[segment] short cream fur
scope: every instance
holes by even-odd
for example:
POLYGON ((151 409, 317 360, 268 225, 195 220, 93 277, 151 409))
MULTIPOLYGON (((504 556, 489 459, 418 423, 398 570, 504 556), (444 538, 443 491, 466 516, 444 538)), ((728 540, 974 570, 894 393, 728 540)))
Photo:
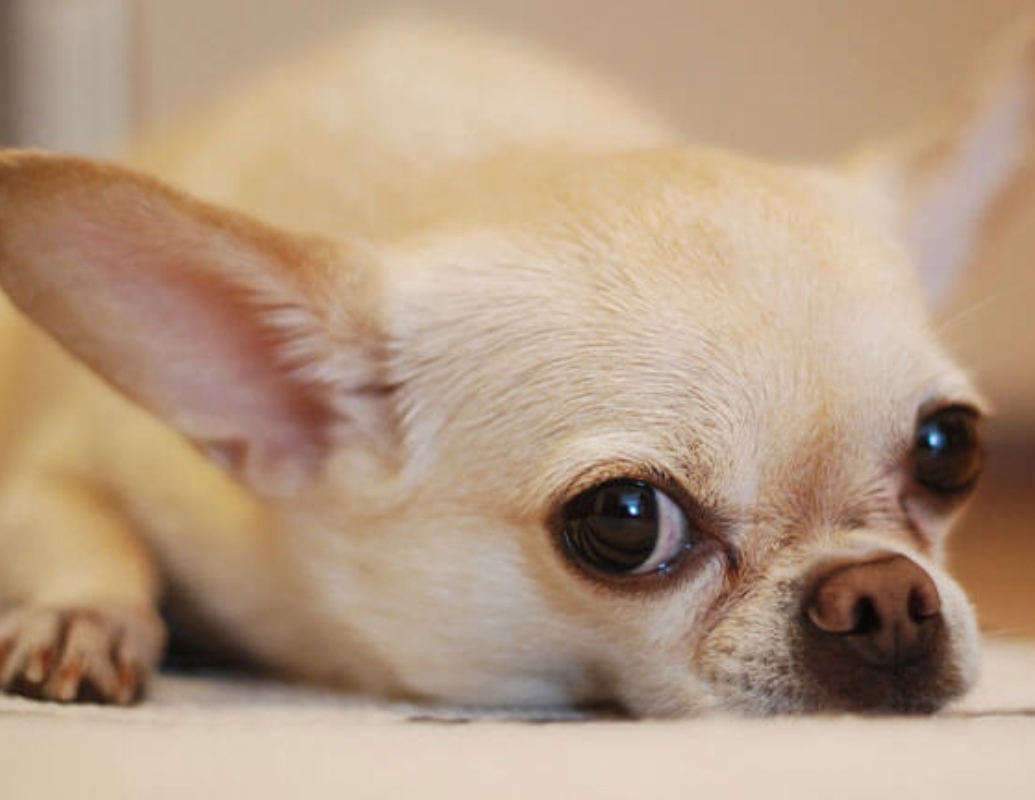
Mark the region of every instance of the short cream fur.
POLYGON ((939 707, 973 683, 977 661, 975 622, 966 598, 939 564, 955 507, 938 509, 904 489, 904 449, 924 404, 983 402, 935 340, 924 308, 972 253, 1000 199, 1018 184, 1032 144, 1033 27, 1025 26, 952 108, 902 138, 828 166, 782 167, 688 145, 662 121, 571 65, 506 40, 437 24, 394 21, 357 32, 335 49, 269 81, 203 120, 139 149, 123 167, 31 152, 0 152, 0 283, 32 324, 4 306, 0 319, 0 685, 68 701, 88 682, 102 699, 131 702, 160 658, 166 630, 155 609, 164 597, 172 624, 188 638, 238 652, 287 676, 378 694, 501 707, 616 702, 635 714, 688 714, 719 707, 754 713, 856 708, 853 698, 826 693, 800 662, 797 629, 804 576, 823 559, 880 549, 909 555, 938 585, 949 638, 921 690, 923 707, 939 707), (657 591, 631 593, 584 578, 556 548, 548 519, 575 489, 618 476, 664 474, 701 505, 722 511, 722 547, 657 591))

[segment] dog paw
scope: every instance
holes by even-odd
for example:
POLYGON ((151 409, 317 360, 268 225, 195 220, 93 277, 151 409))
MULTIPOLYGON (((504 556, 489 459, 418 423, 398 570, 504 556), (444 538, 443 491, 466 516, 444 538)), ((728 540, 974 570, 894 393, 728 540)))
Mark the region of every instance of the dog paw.
POLYGON ((161 655, 165 642, 165 627, 153 610, 103 606, 76 608, 58 608, 26 606, 0 612, 0 690, 29 697, 62 702, 92 702, 128 704, 138 700, 161 655))

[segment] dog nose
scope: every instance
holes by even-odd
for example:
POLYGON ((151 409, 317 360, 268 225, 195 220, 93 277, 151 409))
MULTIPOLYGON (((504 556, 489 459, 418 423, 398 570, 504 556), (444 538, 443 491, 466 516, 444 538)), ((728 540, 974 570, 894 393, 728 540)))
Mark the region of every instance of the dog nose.
POLYGON ((914 662, 928 655, 935 638, 932 634, 941 611, 941 600, 934 582, 924 569, 904 555, 886 552, 861 561, 843 562, 827 567, 814 576, 805 594, 805 612, 812 625, 822 633, 839 639, 863 661, 873 666, 888 668, 914 662))

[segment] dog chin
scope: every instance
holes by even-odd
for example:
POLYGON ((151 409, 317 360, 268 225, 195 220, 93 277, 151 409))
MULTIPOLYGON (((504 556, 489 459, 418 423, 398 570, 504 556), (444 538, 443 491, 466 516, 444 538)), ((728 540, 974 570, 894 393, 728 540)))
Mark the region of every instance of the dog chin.
POLYGON ((717 691, 722 708, 747 716, 840 713, 865 714, 907 714, 928 715, 939 711, 965 694, 973 683, 953 664, 933 671, 923 668, 906 667, 896 674, 860 674, 847 686, 838 691, 830 691, 818 682, 775 688, 773 683, 782 684, 779 676, 735 676, 731 682, 732 688, 717 691))

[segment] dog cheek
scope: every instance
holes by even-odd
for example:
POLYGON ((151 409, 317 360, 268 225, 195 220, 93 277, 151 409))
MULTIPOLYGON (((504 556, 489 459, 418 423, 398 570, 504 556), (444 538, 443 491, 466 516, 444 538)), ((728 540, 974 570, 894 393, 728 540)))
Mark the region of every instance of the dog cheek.
POLYGON ((761 582, 737 604, 701 642, 697 655, 698 672, 725 708, 747 714, 769 714, 795 712, 816 702, 809 687, 801 656, 800 628, 797 622, 800 612, 800 582, 794 577, 761 582))
POLYGON ((934 580, 942 600, 942 611, 948 637, 948 658, 940 676, 945 695, 959 696, 972 689, 977 680, 980 668, 980 639, 975 609, 958 583, 938 568, 928 565, 928 572, 934 580))

